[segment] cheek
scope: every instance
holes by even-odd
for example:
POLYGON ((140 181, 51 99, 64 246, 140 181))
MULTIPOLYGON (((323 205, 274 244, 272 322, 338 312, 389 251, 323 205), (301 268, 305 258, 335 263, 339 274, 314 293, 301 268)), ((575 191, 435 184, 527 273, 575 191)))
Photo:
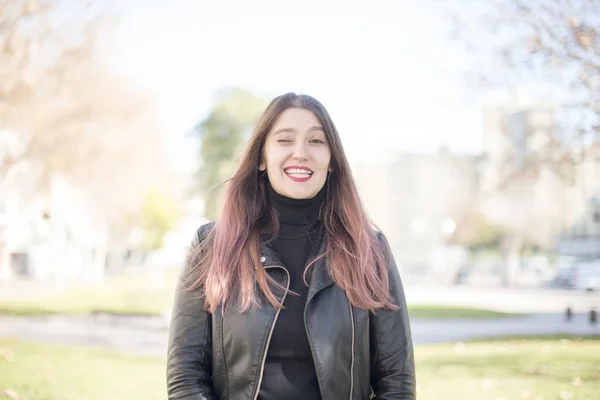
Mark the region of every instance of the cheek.
POLYGON ((265 151, 263 155, 263 159, 267 168, 273 171, 280 168, 282 164, 286 158, 285 154, 282 152, 280 148, 274 148, 265 148, 265 151))
POLYGON ((270 146, 267 142, 264 147, 262 153, 262 159, 265 165, 267 166, 271 165, 273 158, 273 151, 272 146, 270 146))
POLYGON ((322 155, 320 165, 321 163, 321 168, 326 169, 328 169, 330 165, 331 161, 331 155, 329 151, 327 151, 322 155))
POLYGON ((277 165, 279 162, 279 158, 275 152, 270 152, 266 158, 266 162, 268 166, 272 168, 277 167, 277 165))

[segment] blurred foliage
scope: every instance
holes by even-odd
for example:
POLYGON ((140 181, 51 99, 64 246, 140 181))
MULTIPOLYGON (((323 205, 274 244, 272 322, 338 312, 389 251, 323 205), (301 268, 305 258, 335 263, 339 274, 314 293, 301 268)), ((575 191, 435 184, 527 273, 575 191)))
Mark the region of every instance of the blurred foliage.
POLYGON ((205 217, 213 221, 218 215, 223 197, 223 192, 218 190, 218 185, 229 179, 235 171, 243 145, 251 133, 260 116, 268 104, 268 101, 253 94, 249 91, 241 88, 223 89, 217 96, 214 107, 202 121, 196 126, 195 131, 201 142, 201 166, 197 174, 199 188, 203 193, 205 204, 205 217))
POLYGON ((552 248, 559 232, 578 223, 575 209, 586 205, 575 205, 569 192, 572 188, 583 188, 589 161, 597 158, 600 140, 600 2, 596 0, 565 1, 561 0, 491 0, 484 2, 472 0, 431 0, 450 18, 449 33, 459 51, 470 60, 462 68, 464 81, 485 96, 493 89, 503 88, 506 100, 487 102, 484 123, 491 135, 498 129, 498 141, 511 144, 505 148, 500 145, 488 149, 489 168, 494 169, 497 176, 480 201, 480 209, 490 226, 483 225, 476 230, 483 238, 470 242, 477 247, 484 248, 497 242, 503 255, 506 283, 510 285, 520 265, 520 257, 526 252, 552 248))
POLYGON ((175 200, 166 194, 166 192, 154 189, 147 193, 141 208, 140 215, 141 226, 144 232, 143 245, 144 250, 154 250, 162 247, 165 234, 172 230, 181 218, 181 211, 175 200))
POLYGON ((476 212, 467 212, 457 224, 457 228, 449 242, 453 244, 464 246, 468 248, 472 251, 477 252, 488 250, 498 250, 507 234, 507 230, 500 226, 490 223, 483 214, 476 212))
POLYGON ((486 223, 483 223, 480 227, 478 239, 471 247, 472 250, 488 249, 493 248, 498 248, 501 244, 507 233, 501 228, 497 226, 486 223))
POLYGON ((591 140, 600 140, 600 35, 598 29, 600 25, 600 2, 596 0, 565 1, 561 0, 491 0, 484 2, 472 0, 432 0, 446 9, 453 22, 451 34, 459 44, 478 60, 466 76, 470 79, 475 78, 477 86, 490 87, 542 82, 554 85, 561 91, 566 101, 562 106, 564 112, 572 118, 562 133, 561 141, 570 145, 580 145, 591 140))
POLYGON ((46 175, 56 172, 71 175, 82 171, 72 168, 75 163, 84 166, 83 160, 92 160, 96 155, 99 138, 95 137, 90 126, 101 125, 109 118, 119 119, 121 123, 132 113, 123 106, 134 107, 131 91, 115 96, 114 89, 123 90, 124 82, 117 83, 115 78, 96 57, 101 40, 101 33, 108 25, 110 14, 107 7, 108 0, 83 1, 77 4, 63 0, 15 0, 1 2, 0 9, 0 129, 14 131, 16 138, 0 130, 0 143, 4 145, 0 158, 0 178, 5 177, 9 172, 25 162, 38 161, 43 167, 46 175), (115 104, 106 100, 110 97, 115 104))
POLYGON ((56 194, 54 182, 59 180, 74 193, 85 199, 86 214, 92 219, 107 224, 110 246, 120 246, 132 227, 129 217, 139 211, 148 188, 158 186, 169 190, 172 181, 163 150, 163 134, 154 107, 148 96, 112 70, 104 58, 103 47, 106 34, 118 16, 113 0, 88 0, 77 2, 66 0, 16 0, 0 2, 0 122, 0 191, 6 191, 26 208, 29 202, 51 197, 56 194))

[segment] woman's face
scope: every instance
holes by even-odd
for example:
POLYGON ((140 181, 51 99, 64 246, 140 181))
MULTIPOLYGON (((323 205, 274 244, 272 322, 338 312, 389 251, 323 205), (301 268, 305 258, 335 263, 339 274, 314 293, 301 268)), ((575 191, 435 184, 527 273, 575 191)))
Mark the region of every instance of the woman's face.
POLYGON ((306 199, 313 198, 323 187, 327 177, 331 154, 322 125, 314 113, 308 110, 297 108, 289 108, 282 112, 267 135, 263 149, 262 159, 258 169, 266 171, 270 182, 274 190, 281 195, 295 199, 306 199))

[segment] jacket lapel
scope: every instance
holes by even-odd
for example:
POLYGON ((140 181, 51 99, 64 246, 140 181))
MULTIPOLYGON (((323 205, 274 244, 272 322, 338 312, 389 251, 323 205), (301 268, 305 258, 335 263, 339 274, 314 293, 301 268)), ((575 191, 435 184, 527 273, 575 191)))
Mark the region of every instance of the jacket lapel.
MULTIPOLYGON (((325 258, 321 258, 312 266, 311 277, 307 298, 307 305, 315 295, 320 291, 334 283, 333 279, 331 275, 325 258)), ((317 254, 321 255, 325 253, 327 246, 327 238, 325 235, 321 241, 317 254)))
POLYGON ((274 266, 280 266, 285 267, 277 254, 268 243, 262 243, 261 245, 260 254, 261 258, 260 259, 263 267, 274 266))
MULTIPOLYGON (((333 279, 331 275, 325 258, 322 258, 312 267, 311 276, 307 298, 307 303, 320 291, 334 283, 333 279)), ((280 266, 285 267, 276 253, 269 244, 263 243, 261 246, 261 261, 263 267, 274 266, 280 266)), ((327 239, 325 235, 321 241, 317 254, 318 255, 324 254, 327 247, 327 239)))

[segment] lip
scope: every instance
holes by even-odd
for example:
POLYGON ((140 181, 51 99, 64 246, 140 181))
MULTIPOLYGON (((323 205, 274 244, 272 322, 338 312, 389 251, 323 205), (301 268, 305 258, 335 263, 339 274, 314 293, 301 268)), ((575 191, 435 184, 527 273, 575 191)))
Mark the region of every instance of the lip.
POLYGON ((285 168, 284 169, 284 173, 285 173, 287 177, 296 182, 305 182, 309 180, 312 176, 314 172, 309 168, 308 167, 300 166, 289 166, 285 168), (295 177, 287 173, 288 170, 294 170, 292 169, 296 169, 305 171, 309 173, 311 173, 306 177, 295 177))

